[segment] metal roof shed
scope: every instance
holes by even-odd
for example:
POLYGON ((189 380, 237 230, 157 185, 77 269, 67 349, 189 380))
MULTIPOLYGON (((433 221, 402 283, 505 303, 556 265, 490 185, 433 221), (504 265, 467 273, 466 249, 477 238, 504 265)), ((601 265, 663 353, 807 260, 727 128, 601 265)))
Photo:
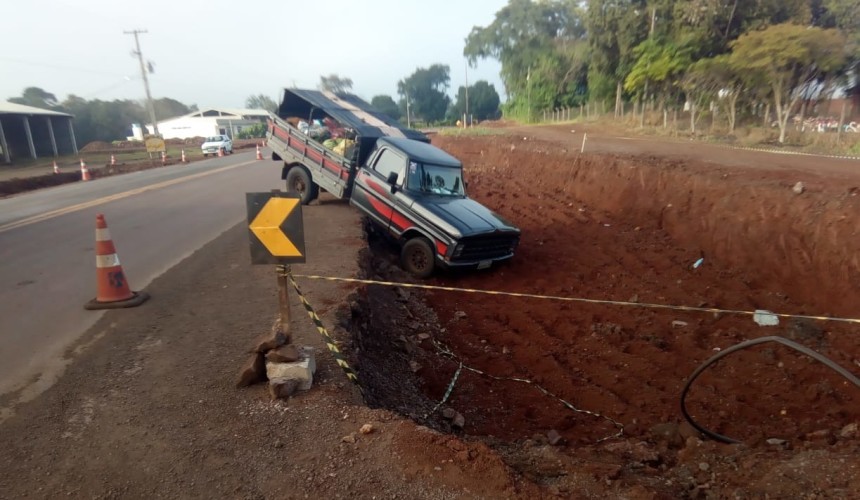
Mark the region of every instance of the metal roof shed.
POLYGON ((14 159, 28 156, 33 159, 37 159, 40 154, 44 156, 66 154, 78 154, 72 123, 73 116, 65 113, 37 108, 5 101, 0 101, 0 147, 4 163, 11 163, 14 159))

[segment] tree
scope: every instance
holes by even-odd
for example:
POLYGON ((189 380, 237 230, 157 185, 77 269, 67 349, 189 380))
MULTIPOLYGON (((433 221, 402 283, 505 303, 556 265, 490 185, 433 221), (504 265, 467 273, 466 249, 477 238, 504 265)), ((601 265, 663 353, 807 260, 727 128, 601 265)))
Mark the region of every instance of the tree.
POLYGON ((845 39, 836 29, 824 29, 786 23, 772 26, 764 30, 746 33, 733 42, 730 61, 735 70, 769 83, 780 132, 779 142, 784 144, 788 120, 810 84, 827 73, 842 67, 846 60, 845 39))
POLYGON ((577 44, 583 44, 586 31, 580 2, 576 0, 547 0, 539 2, 528 0, 509 0, 508 4, 496 13, 493 23, 485 27, 474 27, 467 38, 464 53, 471 65, 479 59, 492 58, 499 60, 502 65, 501 75, 509 99, 505 107, 505 112, 520 115, 574 101, 573 95, 584 90, 577 82, 585 77, 583 58, 577 57, 585 52, 574 49, 577 44))
POLYGON ((371 105, 383 114, 387 115, 395 120, 399 120, 401 116, 401 111, 396 102, 388 95, 377 95, 372 98, 371 105))
POLYGON ((28 87, 24 89, 21 97, 14 97, 9 99, 9 102, 50 110, 60 110, 59 103, 55 95, 44 90, 38 87, 28 87))
POLYGON ((702 59, 691 65, 682 81, 682 85, 689 98, 692 93, 691 100, 700 100, 694 96, 698 95, 703 99, 710 99, 722 105, 725 109, 728 121, 728 132, 733 133, 735 128, 737 113, 737 103, 746 85, 741 75, 736 72, 730 63, 729 54, 724 54, 713 58, 702 59))
POLYGON ((160 98, 153 101, 156 114, 159 120, 163 120, 178 116, 184 115, 196 110, 196 106, 192 106, 190 107, 176 100, 169 98, 160 98))
POLYGON ((320 76, 320 80, 319 87, 321 90, 336 93, 340 93, 351 92, 353 85, 353 80, 347 77, 341 77, 336 74, 331 74, 327 76, 320 76))
POLYGON ((598 98, 606 98, 614 93, 616 101, 616 115, 620 114, 624 79, 630 71, 636 60, 633 49, 648 37, 648 17, 641 14, 646 10, 645 0, 590 0, 586 13, 586 26, 588 30, 589 59, 588 74, 589 95, 598 98))
POLYGON ((649 38, 634 49, 634 53, 637 57, 636 62, 625 80, 624 86, 627 91, 642 96, 649 84, 654 85, 661 98, 661 102, 665 102, 668 95, 680 85, 680 80, 687 68, 691 63, 691 54, 692 48, 686 43, 674 43, 673 41, 661 38, 649 38))
POLYGON ((81 144, 86 144, 95 140, 109 142, 115 140, 123 140, 128 135, 131 123, 143 123, 149 117, 143 106, 138 102, 131 100, 102 101, 97 99, 90 101, 70 94, 62 104, 64 109, 75 116, 75 123, 76 137, 81 144))
POLYGON ((450 98, 446 93, 450 80, 450 66, 439 64, 434 64, 427 68, 417 68, 413 74, 398 82, 398 93, 404 100, 408 100, 410 113, 428 123, 440 121, 444 118, 450 102, 450 98))
MULTIPOLYGON (((497 118, 499 113, 500 98, 494 86, 483 80, 479 80, 468 88, 468 108, 469 114, 474 116, 474 118, 480 121, 497 118)), ((458 88, 457 98, 451 109, 451 113, 454 118, 461 118, 466 111, 466 87, 462 86, 458 88)))
POLYGON ((272 112, 276 112, 278 108, 278 104, 272 99, 270 97, 263 94, 249 96, 246 100, 245 103, 246 108, 251 109, 260 109, 272 112))

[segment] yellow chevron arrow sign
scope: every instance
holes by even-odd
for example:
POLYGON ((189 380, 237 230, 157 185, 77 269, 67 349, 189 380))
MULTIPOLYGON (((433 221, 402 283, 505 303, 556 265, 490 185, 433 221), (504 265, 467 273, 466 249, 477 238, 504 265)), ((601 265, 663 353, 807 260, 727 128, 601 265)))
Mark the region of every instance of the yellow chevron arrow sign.
POLYGON ((286 197, 280 193, 247 193, 249 230, 257 238, 251 237, 251 246, 252 260, 254 264, 289 263, 305 262, 302 220, 300 200, 296 198, 286 197))

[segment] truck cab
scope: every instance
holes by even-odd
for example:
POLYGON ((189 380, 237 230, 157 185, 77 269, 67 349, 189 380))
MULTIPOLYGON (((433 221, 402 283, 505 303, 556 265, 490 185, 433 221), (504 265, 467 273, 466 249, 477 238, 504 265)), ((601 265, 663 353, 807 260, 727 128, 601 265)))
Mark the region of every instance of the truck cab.
POLYGON ((520 231, 497 214, 466 196, 466 185, 461 162, 441 149, 421 141, 394 137, 380 137, 356 176, 350 203, 360 209, 381 229, 401 245, 401 266, 416 277, 429 277, 436 267, 453 268, 485 269, 512 257, 519 242, 520 231))

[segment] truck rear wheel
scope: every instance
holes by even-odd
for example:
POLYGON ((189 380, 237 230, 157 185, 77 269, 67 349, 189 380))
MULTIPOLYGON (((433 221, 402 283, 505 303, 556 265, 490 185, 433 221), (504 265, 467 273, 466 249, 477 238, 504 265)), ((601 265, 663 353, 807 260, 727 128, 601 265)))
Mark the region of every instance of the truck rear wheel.
POLYGON ((319 186, 312 181, 307 171, 301 167, 294 167, 287 172, 286 181, 286 188, 287 192, 299 194, 302 205, 306 205, 318 197, 319 191, 319 186))
POLYGON ((407 241, 403 246, 401 252, 401 265, 405 271, 419 278, 429 278, 433 273, 435 265, 435 255, 431 243, 427 238, 421 237, 416 237, 407 241))

